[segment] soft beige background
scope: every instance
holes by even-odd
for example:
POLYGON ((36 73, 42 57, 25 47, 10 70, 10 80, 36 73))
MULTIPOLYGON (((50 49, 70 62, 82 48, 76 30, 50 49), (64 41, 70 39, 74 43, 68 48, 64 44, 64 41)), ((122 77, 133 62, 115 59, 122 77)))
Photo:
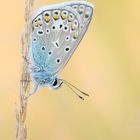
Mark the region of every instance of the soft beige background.
MULTIPOLYGON (((56 91, 50 90, 46 88, 42 89, 35 95, 29 101, 27 121, 28 125, 28 140, 140 140, 140 0, 88 0, 95 4, 95 12, 94 19, 91 24, 88 31, 83 40, 70 61, 64 70, 61 74, 61 77, 69 81, 83 90, 91 94, 90 98, 84 102, 78 99, 68 88, 64 86, 60 89, 56 91)), ((0 140, 15 140, 15 104, 18 100, 20 63, 21 63, 20 35, 24 25, 24 20, 23 16, 24 12, 24 0, 3 0, 0 5, 0 67, 0 140)), ((57 3, 65 0, 48 1, 50 0, 43 0, 36 3, 36 8, 44 4, 57 3)))

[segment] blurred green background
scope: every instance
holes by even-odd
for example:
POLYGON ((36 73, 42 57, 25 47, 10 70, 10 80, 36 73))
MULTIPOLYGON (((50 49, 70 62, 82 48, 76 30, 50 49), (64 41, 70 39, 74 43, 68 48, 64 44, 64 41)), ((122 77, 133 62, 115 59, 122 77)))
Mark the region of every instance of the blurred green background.
MULTIPOLYGON (((47 88, 40 89, 38 93, 29 99, 27 120, 28 132, 28 140, 140 140, 140 0, 89 0, 89 2, 94 3, 95 7, 94 19, 93 19, 85 36, 72 58, 61 74, 61 78, 65 79, 77 86, 82 90, 88 92, 91 96, 84 102, 77 98, 68 88, 64 86, 58 90, 54 91, 47 88)), ((1 69, 0 70, 0 140, 14 140, 16 131, 15 126, 15 102, 18 102, 21 56, 21 50, 20 37, 24 24, 24 0, 15 0, 7 1, 1 1, 0 8, 0 60, 1 69)), ((62 2, 65 0, 50 1, 52 0, 38 0, 36 3, 36 8, 43 5, 62 2)))

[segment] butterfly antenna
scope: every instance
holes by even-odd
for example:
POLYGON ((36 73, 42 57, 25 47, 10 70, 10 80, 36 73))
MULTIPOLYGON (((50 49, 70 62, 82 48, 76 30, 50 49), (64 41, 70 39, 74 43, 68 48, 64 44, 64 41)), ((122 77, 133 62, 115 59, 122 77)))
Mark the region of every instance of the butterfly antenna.
POLYGON ((84 100, 84 98, 81 96, 77 92, 75 92, 73 88, 74 88, 81 93, 87 96, 89 96, 90 95, 82 91, 81 90, 67 81, 62 79, 59 79, 66 85, 80 98, 84 100), (74 87, 72 88, 72 87, 74 87))
POLYGON ((84 100, 84 98, 74 91, 72 87, 69 86, 71 85, 69 85, 63 81, 63 83, 75 93, 80 99, 84 100))
POLYGON ((90 95, 82 91, 78 88, 72 84, 65 80, 61 79, 64 83, 65 82, 70 85, 83 94, 87 96, 88 96, 90 95))

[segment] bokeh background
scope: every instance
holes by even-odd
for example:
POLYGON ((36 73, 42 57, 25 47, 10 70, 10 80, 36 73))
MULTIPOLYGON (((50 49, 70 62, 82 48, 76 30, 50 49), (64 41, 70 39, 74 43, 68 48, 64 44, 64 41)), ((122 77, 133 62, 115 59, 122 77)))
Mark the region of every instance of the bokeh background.
MULTIPOLYGON (((140 13, 140 0, 89 0, 89 2, 94 3, 95 7, 94 19, 93 19, 85 36, 72 58, 61 74, 61 77, 69 81, 91 95, 87 100, 83 102, 74 95, 71 90, 64 86, 58 90, 54 91, 47 88, 40 89, 38 93, 29 100, 27 117, 28 135, 28 140, 140 140, 140 13)), ((0 140, 14 140, 16 132, 15 125, 15 102, 18 102, 19 82, 20 76, 21 54, 21 49, 20 36, 24 26, 24 0, 3 0, 0 5, 0 69, 0 140)), ((62 2, 65 0, 58 0, 54 1, 48 0, 38 0, 35 6, 36 8, 42 5, 62 2)))

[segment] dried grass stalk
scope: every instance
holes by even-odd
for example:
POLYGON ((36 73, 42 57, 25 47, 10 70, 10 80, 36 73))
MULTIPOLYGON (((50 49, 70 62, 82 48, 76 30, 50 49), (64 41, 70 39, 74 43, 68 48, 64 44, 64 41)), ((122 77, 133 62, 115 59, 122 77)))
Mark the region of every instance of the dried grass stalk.
POLYGON ((22 45, 22 57, 23 55, 22 64, 21 74, 20 87, 20 91, 19 98, 20 96, 19 104, 20 105, 16 106, 16 129, 17 127, 16 138, 18 140, 27 140, 27 133, 26 120, 27 106, 28 102, 28 98, 25 98, 29 95, 30 85, 30 76, 27 69, 28 68, 29 52, 29 37, 31 29, 29 20, 32 10, 34 3, 35 0, 25 0, 25 26, 24 31, 22 35, 21 41, 22 45))

